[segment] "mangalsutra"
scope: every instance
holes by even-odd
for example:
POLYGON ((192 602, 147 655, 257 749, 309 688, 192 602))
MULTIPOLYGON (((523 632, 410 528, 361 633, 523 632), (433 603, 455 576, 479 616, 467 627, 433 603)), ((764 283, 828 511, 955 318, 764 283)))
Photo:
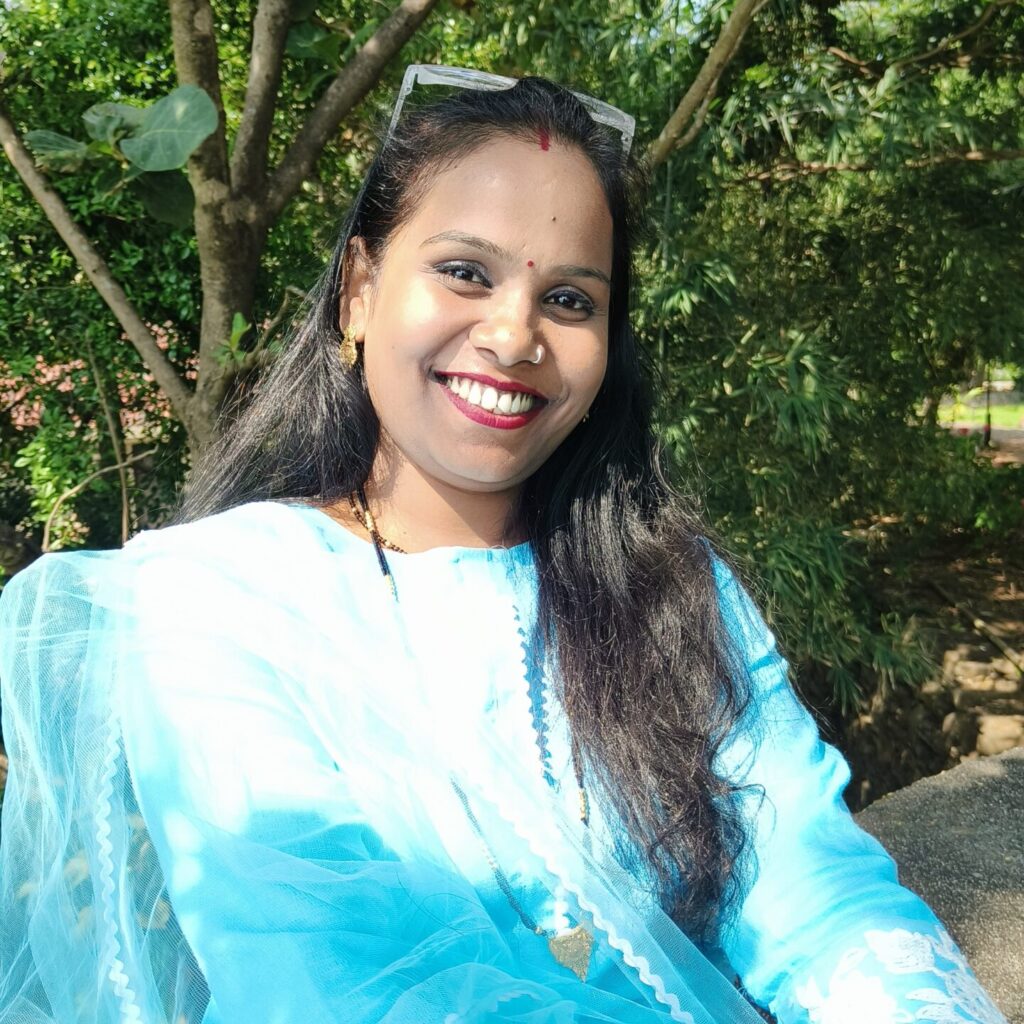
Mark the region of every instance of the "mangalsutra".
MULTIPOLYGON (((545 929, 536 922, 521 905, 513 892, 508 879, 495 858, 464 792, 452 775, 450 780, 461 802, 473 829, 481 842, 489 865, 502 892, 525 926, 537 935, 547 938, 549 950, 556 961, 574 972, 582 982, 586 980, 594 939, 592 934, 581 924, 566 932, 560 933, 553 929, 545 929)), ((401 548, 388 541, 380 534, 366 498, 364 488, 360 487, 349 495, 350 505, 353 513, 367 529, 373 543, 379 566, 393 598, 397 600, 397 591, 384 550, 405 554, 401 548)), ((572 756, 579 796, 579 817, 584 826, 589 828, 589 801, 583 784, 581 759, 577 747, 573 743, 572 756)))
MULTIPOLYGON (((522 906, 516 897, 507 877, 498 863, 469 804, 466 796, 453 775, 450 781, 458 796, 474 831, 481 842, 488 863, 503 894, 526 928, 539 936, 547 938, 549 950, 556 961, 574 972, 581 981, 586 982, 594 939, 592 934, 581 924, 566 932, 542 928, 522 906)), ((588 824, 587 800, 577 762, 576 767, 580 797, 581 819, 584 824, 588 824)))
POLYGON ((375 550, 379 567, 393 597, 397 601, 397 589, 383 550, 385 548, 397 553, 403 554, 407 553, 400 547, 388 541, 380 534, 366 498, 364 487, 360 486, 357 490, 349 494, 350 506, 353 514, 364 526, 369 534, 375 550))

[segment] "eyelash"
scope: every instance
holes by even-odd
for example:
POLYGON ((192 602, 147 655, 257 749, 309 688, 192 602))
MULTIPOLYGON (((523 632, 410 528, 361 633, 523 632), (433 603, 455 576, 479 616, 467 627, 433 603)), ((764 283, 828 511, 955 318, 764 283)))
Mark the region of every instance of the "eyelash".
MULTIPOLYGON (((467 284, 481 285, 485 287, 491 287, 490 283, 479 266, 470 262, 455 261, 439 264, 435 269, 441 276, 449 278, 460 283, 467 284), (474 280, 456 276, 460 272, 468 272, 479 280, 474 280)), ((594 303, 583 294, 574 290, 564 289, 551 293, 550 298, 568 297, 579 305, 567 307, 558 303, 553 304, 563 312, 593 314, 596 308, 594 303)))

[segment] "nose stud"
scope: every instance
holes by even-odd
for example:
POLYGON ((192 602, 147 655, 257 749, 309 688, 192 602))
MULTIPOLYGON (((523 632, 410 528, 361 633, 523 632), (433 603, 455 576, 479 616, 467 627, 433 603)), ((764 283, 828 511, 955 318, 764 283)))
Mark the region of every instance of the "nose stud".
POLYGON ((535 351, 535 357, 529 360, 530 363, 534 365, 539 365, 544 357, 544 350, 543 346, 538 344, 535 351))

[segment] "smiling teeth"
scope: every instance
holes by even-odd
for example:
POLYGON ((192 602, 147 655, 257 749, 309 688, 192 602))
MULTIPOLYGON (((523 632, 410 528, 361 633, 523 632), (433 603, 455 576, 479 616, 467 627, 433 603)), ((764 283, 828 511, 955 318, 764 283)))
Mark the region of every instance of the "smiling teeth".
POLYGON ((453 376, 445 379, 446 386, 455 394, 464 400, 487 411, 503 415, 515 415, 524 413, 533 408, 536 400, 532 395, 516 391, 501 391, 491 386, 481 386, 479 382, 453 376))

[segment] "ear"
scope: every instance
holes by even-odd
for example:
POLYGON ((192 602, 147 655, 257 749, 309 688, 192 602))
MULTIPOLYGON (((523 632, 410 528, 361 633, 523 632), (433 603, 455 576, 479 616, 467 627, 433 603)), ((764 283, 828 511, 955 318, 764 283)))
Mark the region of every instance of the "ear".
POLYGON ((357 340, 361 341, 365 338, 366 328, 369 317, 369 306, 372 282, 372 270, 363 237, 355 236, 349 242, 345 258, 343 276, 344 283, 340 301, 339 321, 343 331, 350 326, 354 328, 357 340))

